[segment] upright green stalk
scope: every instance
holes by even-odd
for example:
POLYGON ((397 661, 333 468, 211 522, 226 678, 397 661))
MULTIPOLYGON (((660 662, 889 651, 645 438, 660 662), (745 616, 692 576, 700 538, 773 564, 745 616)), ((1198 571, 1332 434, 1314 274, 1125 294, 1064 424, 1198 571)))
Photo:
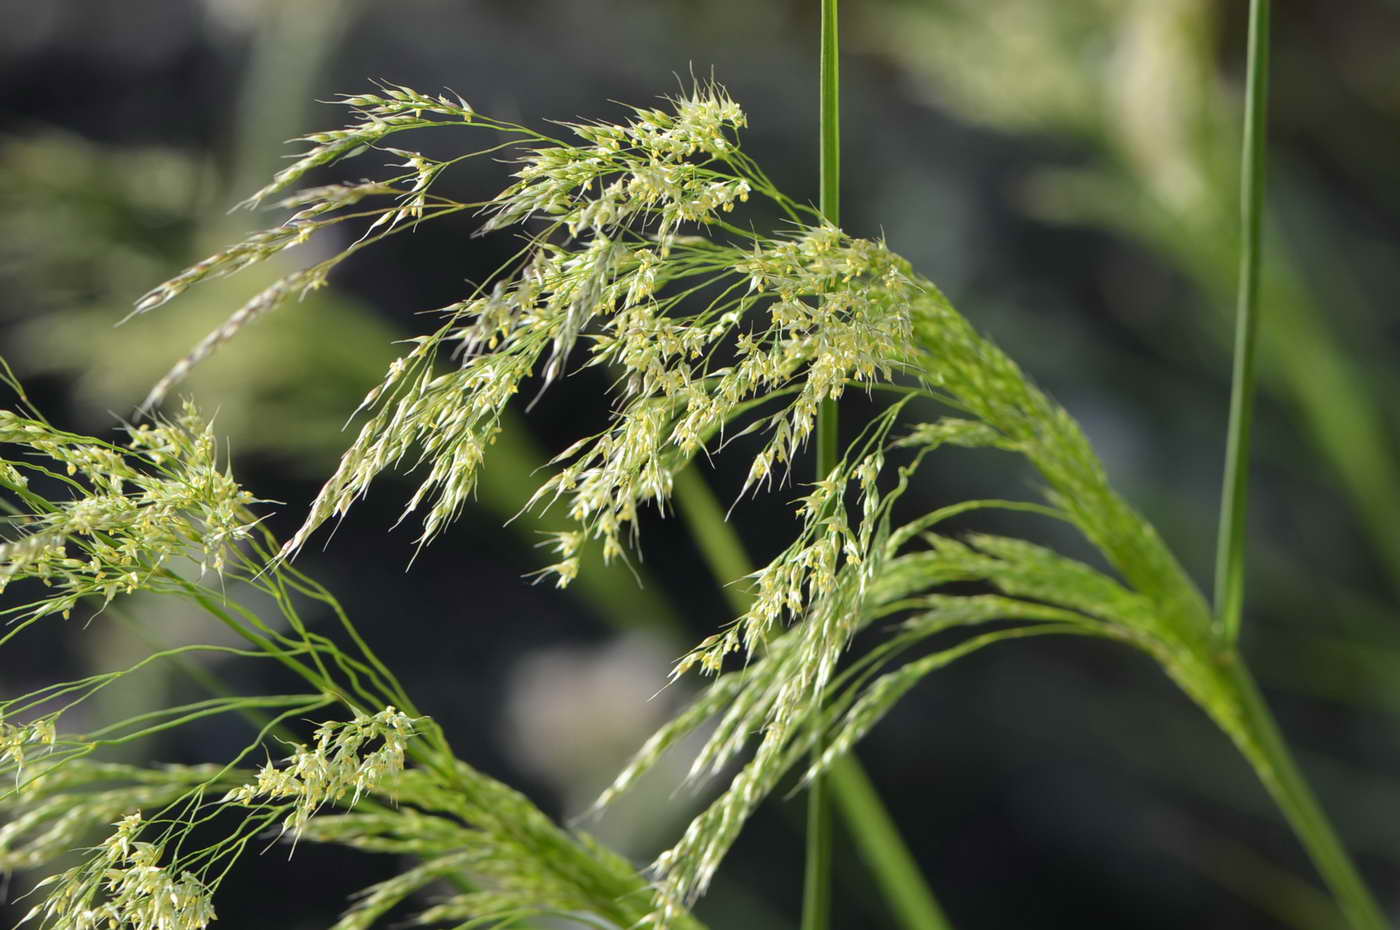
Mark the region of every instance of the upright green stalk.
POLYGON ((1215 606, 1218 620, 1230 641, 1237 639, 1242 619, 1244 592, 1244 556, 1253 401, 1257 381, 1255 367, 1263 203, 1265 187, 1269 53, 1269 0, 1251 0, 1248 46, 1248 78, 1241 181, 1242 236, 1238 289, 1237 322, 1230 415, 1216 563, 1215 606))
POLYGON ((1239 712, 1246 727, 1257 741, 1260 756, 1250 756, 1261 780, 1297 835, 1353 930, 1387 930, 1390 924, 1356 868, 1293 759, 1257 687, 1241 662, 1232 661, 1225 667, 1231 690, 1235 693, 1239 712))
POLYGON ((839 225, 840 217, 839 191, 840 187, 840 134, 838 0, 822 0, 820 83, 820 176, 819 209, 829 222, 839 225))
POLYGON ((848 754, 834 761, 828 770, 832 799, 850 830, 853 843, 870 870, 899 926, 912 930, 951 930, 951 926, 904 842, 892 817, 854 755, 848 754))
MULTIPOLYGON (((1265 193, 1270 0, 1251 0, 1247 68, 1248 72, 1241 183, 1242 236, 1238 290, 1237 323, 1227 452, 1217 552, 1215 602, 1216 618, 1228 643, 1234 645, 1241 626, 1244 595, 1244 549, 1253 400, 1256 385, 1255 352, 1257 331, 1263 204, 1265 193)), ((1257 739, 1262 758, 1255 758, 1257 772, 1304 845, 1350 923, 1359 930, 1381 930, 1389 925, 1297 768, 1263 700, 1242 664, 1230 657, 1229 670, 1245 724, 1257 739)))
MULTIPOLYGON (((820 81, 820 190, 819 209, 828 222, 839 226, 840 134, 838 0, 821 0, 820 81)), ((826 930, 830 925, 830 890, 832 831, 831 813, 826 776, 818 776, 810 785, 808 796, 807 843, 801 930, 826 930)), ((816 479, 822 480, 834 470, 837 458, 838 416, 836 402, 828 399, 823 402, 819 412, 816 433, 816 479)), ((814 759, 820 755, 822 747, 820 740, 813 746, 814 759)))

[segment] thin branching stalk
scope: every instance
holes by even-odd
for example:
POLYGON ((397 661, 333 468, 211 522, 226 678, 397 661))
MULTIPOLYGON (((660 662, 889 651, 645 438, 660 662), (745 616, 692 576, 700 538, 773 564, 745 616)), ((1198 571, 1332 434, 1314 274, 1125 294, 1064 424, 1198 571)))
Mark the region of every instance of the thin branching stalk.
POLYGON ((1251 0, 1248 45, 1248 81, 1243 143, 1241 197, 1242 224, 1236 329, 1230 414, 1216 564, 1215 610, 1221 624, 1231 642, 1239 636, 1244 600, 1244 560, 1253 403, 1257 380, 1255 360, 1257 342, 1262 223, 1266 180, 1268 75, 1269 67, 1269 0, 1251 0))
MULTIPOLYGON (((821 0, 820 67, 820 187, 819 209, 824 219, 834 226, 840 226, 840 90, 838 0, 821 0)), ((826 776, 817 776, 808 787, 807 833, 801 930, 826 930, 830 925, 832 822, 826 776)), ((817 420, 815 479, 822 482, 832 474, 837 464, 839 424, 836 400, 828 398, 822 401, 817 420)), ((819 759, 825 747, 818 733, 812 750, 814 760, 819 759)))

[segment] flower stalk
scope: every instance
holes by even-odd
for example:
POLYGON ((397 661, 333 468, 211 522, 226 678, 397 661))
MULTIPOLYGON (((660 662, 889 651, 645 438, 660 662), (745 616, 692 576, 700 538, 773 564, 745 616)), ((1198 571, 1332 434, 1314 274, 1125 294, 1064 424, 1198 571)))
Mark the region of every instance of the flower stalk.
POLYGON ((1219 622, 1231 643, 1238 638, 1243 613, 1248 482, 1254 400, 1257 379, 1255 362, 1258 326, 1262 225, 1266 178, 1270 0, 1251 0, 1248 45, 1248 78, 1242 160, 1241 204, 1242 224, 1235 345, 1226 458, 1217 548, 1215 608, 1219 622))
MULTIPOLYGON (((824 220, 835 227, 840 224, 840 95, 838 0, 821 0, 820 69, 820 151, 819 210, 824 220)), ((806 930, 826 930, 830 927, 831 892, 832 820, 826 775, 817 775, 808 787, 806 852, 801 929, 806 930)), ((827 479, 836 468, 839 430, 838 410, 835 399, 827 398, 822 401, 817 421, 815 479, 820 482, 827 479)), ((814 761, 820 758, 824 749, 821 733, 816 733, 812 752, 814 761)))

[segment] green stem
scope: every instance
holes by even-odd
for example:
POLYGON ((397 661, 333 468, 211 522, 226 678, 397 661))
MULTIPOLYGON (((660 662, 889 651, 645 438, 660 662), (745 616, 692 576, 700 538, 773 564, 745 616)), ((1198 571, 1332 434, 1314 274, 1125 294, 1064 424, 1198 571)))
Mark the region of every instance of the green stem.
POLYGON ((840 133, 838 0, 821 0, 820 125, 820 174, 819 209, 825 219, 835 225, 839 225, 840 219, 839 191, 840 187, 840 133))
POLYGON ((1253 398, 1257 380, 1255 364, 1266 165, 1270 11, 1269 0, 1251 0, 1248 43, 1248 72, 1241 180, 1242 239, 1238 283, 1238 298, 1230 416, 1216 564, 1215 609, 1220 630, 1231 649, 1223 659, 1245 731, 1253 744, 1240 746, 1253 763, 1260 778, 1294 830, 1352 927, 1358 930, 1382 930, 1389 925, 1295 763, 1259 691, 1233 649, 1241 627, 1244 597, 1244 552, 1253 398))
POLYGON ((736 533, 728 522, 724 511, 696 465, 692 463, 674 476, 674 500, 714 579, 723 587, 726 600, 736 615, 748 610, 750 598, 745 590, 743 581, 753 570, 749 557, 736 533))
POLYGON ((899 925, 910 930, 951 930, 951 925, 926 883, 922 874, 899 833, 898 828, 858 761, 850 754, 834 760, 827 772, 832 798, 848 825, 856 848, 879 885, 899 925))
POLYGON ((1353 930, 1386 930, 1390 925, 1354 865, 1293 759, 1256 685, 1242 663, 1232 654, 1227 659, 1229 682, 1236 694, 1245 729, 1255 742, 1254 747, 1245 747, 1261 780, 1290 824, 1333 895, 1353 930))
MULTIPOLYGON (((821 0, 820 77, 820 179, 819 208, 825 220, 834 225, 840 224, 839 192, 840 184, 840 132, 838 0, 821 0)), ((822 775, 813 780, 808 791, 806 855, 801 930, 829 930, 830 920, 832 835, 830 804, 828 798, 828 776, 822 775)), ((816 434, 816 480, 822 480, 834 470, 837 461, 838 413, 835 401, 828 399, 823 401, 819 410, 816 434)), ((819 735, 813 745, 813 759, 819 758, 824 748, 819 735)))
MULTIPOLYGON (((826 930, 830 925, 832 853, 832 820, 828 789, 829 775, 825 774, 813 780, 808 790, 806 825, 807 834, 801 930, 826 930)), ((814 747, 814 753, 819 749, 819 745, 814 747)))
POLYGON ((1243 225, 1238 288, 1237 324, 1226 460, 1217 549, 1215 603, 1217 617, 1229 641, 1236 641, 1241 624, 1244 595, 1244 559, 1253 402, 1257 378, 1255 369, 1263 200, 1266 183, 1267 101, 1269 61, 1269 0, 1251 0, 1248 48, 1248 81, 1242 164, 1241 204, 1243 225))

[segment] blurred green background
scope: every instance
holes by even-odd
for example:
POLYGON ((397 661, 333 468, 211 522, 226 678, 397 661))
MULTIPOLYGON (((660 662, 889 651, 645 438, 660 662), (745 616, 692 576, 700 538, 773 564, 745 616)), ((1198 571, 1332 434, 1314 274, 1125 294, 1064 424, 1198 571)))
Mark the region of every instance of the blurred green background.
MULTIPOLYGON (((314 103, 382 78, 432 91, 450 86, 483 111, 528 122, 611 115, 712 72, 749 111, 746 148, 793 197, 816 198, 817 3, 792 0, 121 0, 0 0, 0 347, 60 424, 101 431, 128 414, 170 365, 277 271, 201 285, 164 310, 113 328, 143 291, 272 217, 225 212, 278 168, 285 138, 338 123, 339 111, 314 103)), ((1245 3, 1198 0, 869 0, 844 10, 844 219, 852 234, 885 236, 1084 423, 1120 489, 1146 513, 1208 590, 1228 391, 1245 3)), ((1392 915, 1400 910, 1400 268, 1400 2, 1293 0, 1275 9, 1272 164, 1246 650, 1319 792, 1392 915)), ((1339 922, 1292 839, 1234 750, 1147 661, 1102 644, 1035 642, 977 655, 920 687, 860 750, 955 927, 1333 927, 1339 922)), ((686 697, 684 685, 661 691, 671 659, 730 615, 678 519, 648 525, 644 588, 623 571, 589 573, 563 595, 521 578, 547 560, 534 547, 548 518, 500 527, 529 494, 531 466, 558 449, 573 416, 598 394, 582 390, 549 396, 488 467, 477 507, 413 564, 413 531, 391 529, 408 486, 385 483, 303 565, 334 588, 464 754, 564 818, 576 814, 647 734, 686 697)), ((347 439, 341 425, 425 310, 451 303, 508 256, 509 241, 471 239, 471 221, 420 229, 355 258, 318 294, 258 322, 198 370, 183 389, 216 415, 246 485, 282 505, 273 525, 291 529, 347 439)), ((281 928, 324 927, 352 891, 392 870, 393 862, 304 847, 248 860, 219 903, 223 927, 263 926, 273 897, 281 928)), ((717 929, 797 925, 801 805, 789 802, 757 817, 699 914, 717 929)), ((126 603, 121 620, 55 625, 0 663, 0 688, 22 691, 31 667, 110 665, 132 646, 133 625, 171 640, 193 621, 152 600, 126 603)), ((582 823, 640 862, 674 838, 700 798, 663 779, 604 821, 582 823)), ((925 504, 1030 490, 1025 475, 967 451, 935 456, 917 493, 925 504)), ((855 855, 838 848, 838 926, 893 926, 855 855)), ((734 513, 750 556, 765 559, 783 542, 785 496, 734 513)), ((209 761, 248 739, 233 722, 193 740, 147 747, 146 761, 209 761)), ((450 180, 464 200, 502 187, 504 166, 481 160, 450 180)), ((722 460, 713 485, 727 505, 745 464, 722 460)), ((350 160, 325 177, 356 179, 381 167, 350 160)))

